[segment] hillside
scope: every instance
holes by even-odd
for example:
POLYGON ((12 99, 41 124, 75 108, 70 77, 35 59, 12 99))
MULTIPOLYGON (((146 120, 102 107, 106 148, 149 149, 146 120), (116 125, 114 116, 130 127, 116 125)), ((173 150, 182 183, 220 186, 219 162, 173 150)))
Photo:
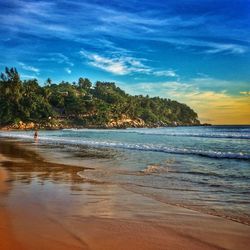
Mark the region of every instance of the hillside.
POLYGON ((42 128, 93 127, 121 128, 124 127, 150 127, 176 125, 200 125, 197 114, 191 108, 186 105, 173 100, 139 95, 133 96, 128 94, 111 82, 103 82, 97 81, 94 85, 86 78, 79 78, 78 82, 71 83, 63 81, 55 85, 49 78, 42 88, 36 79, 21 81, 18 73, 15 68, 6 68, 4 73, 1 74, 0 85, 0 123, 1 127, 8 126, 11 128, 32 129, 36 126, 42 128))

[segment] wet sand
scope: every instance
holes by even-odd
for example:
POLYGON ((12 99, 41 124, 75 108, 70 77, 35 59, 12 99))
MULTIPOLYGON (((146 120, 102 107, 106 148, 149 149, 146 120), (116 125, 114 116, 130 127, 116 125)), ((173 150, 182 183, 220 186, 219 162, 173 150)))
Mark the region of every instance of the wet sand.
POLYGON ((0 249, 39 249, 154 249, 247 249, 250 243, 250 227, 242 224, 221 218, 204 214, 190 210, 161 203, 150 198, 130 192, 115 185, 86 182, 76 174, 85 169, 81 166, 71 166, 50 161, 20 142, 11 142, 0 140, 0 249))
MULTIPOLYGON (((16 243, 16 241, 13 234, 12 233, 11 224, 10 220, 9 215, 4 206, 2 199, 0 201, 0 249, 10 249, 17 246, 16 243)), ((5 193, 8 189, 8 188, 5 182, 7 181, 7 174, 5 170, 0 168, 0 185, 1 199, 4 192, 5 193)), ((3 157, 0 156, 1 157, 0 160, 3 160, 3 157)))

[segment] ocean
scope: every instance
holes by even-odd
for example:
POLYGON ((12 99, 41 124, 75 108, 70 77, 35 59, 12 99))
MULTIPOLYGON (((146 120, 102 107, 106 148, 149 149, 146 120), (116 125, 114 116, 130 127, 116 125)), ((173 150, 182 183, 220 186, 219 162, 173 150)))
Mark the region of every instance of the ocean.
MULTIPOLYGON (((39 131, 39 140, 37 145, 53 148, 52 153, 58 151, 70 158, 76 158, 83 163, 87 162, 93 169, 81 171, 77 174, 86 182, 115 184, 129 191, 149 197, 160 202, 190 209, 222 217, 250 225, 250 126, 210 126, 202 127, 135 128, 113 130, 107 129, 71 129, 48 131, 39 131)), ((1 131, 0 136, 13 138, 33 142, 33 131, 1 131)))

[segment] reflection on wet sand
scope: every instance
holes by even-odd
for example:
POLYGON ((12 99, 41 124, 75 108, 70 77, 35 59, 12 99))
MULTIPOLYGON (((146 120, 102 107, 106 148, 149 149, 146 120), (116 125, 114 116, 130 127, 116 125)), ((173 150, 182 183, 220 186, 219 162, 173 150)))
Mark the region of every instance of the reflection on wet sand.
MULTIPOLYGON (((8 174, 6 170, 0 167, 0 192, 2 194, 6 193, 8 190, 8 186, 5 184, 7 183, 9 179, 8 178, 8 174)), ((0 154, 0 160, 1 162, 1 158, 2 158, 0 154)))
POLYGON ((47 162, 47 161, 35 152, 25 149, 23 145, 16 143, 14 144, 10 142, 0 142, 0 158, 1 166, 6 169, 9 173, 9 182, 16 181, 14 182, 20 181, 24 183, 30 183, 34 179, 38 179, 42 185, 45 180, 61 181, 69 181, 75 183, 82 182, 82 179, 76 174, 80 171, 85 170, 82 167, 72 166, 47 162))

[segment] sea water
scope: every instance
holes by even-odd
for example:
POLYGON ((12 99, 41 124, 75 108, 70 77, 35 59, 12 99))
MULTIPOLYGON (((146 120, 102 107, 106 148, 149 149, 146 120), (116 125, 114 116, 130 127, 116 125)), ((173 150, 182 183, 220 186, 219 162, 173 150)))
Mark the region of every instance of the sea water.
MULTIPOLYGON (((250 126, 210 126, 208 127, 181 127, 126 129, 113 130, 105 129, 70 129, 50 131, 39 131, 39 145, 52 145, 59 148, 63 147, 65 151, 72 152, 72 157, 78 157, 85 161, 88 157, 93 160, 93 166, 96 166, 95 162, 98 157, 98 167, 77 173, 86 181, 112 183, 120 186, 127 190, 143 195, 164 203, 180 206, 223 217, 250 225, 250 126)), ((0 136, 6 137, 17 138, 24 140, 33 140, 33 131, 18 131, 16 132, 0 132, 0 136)))

